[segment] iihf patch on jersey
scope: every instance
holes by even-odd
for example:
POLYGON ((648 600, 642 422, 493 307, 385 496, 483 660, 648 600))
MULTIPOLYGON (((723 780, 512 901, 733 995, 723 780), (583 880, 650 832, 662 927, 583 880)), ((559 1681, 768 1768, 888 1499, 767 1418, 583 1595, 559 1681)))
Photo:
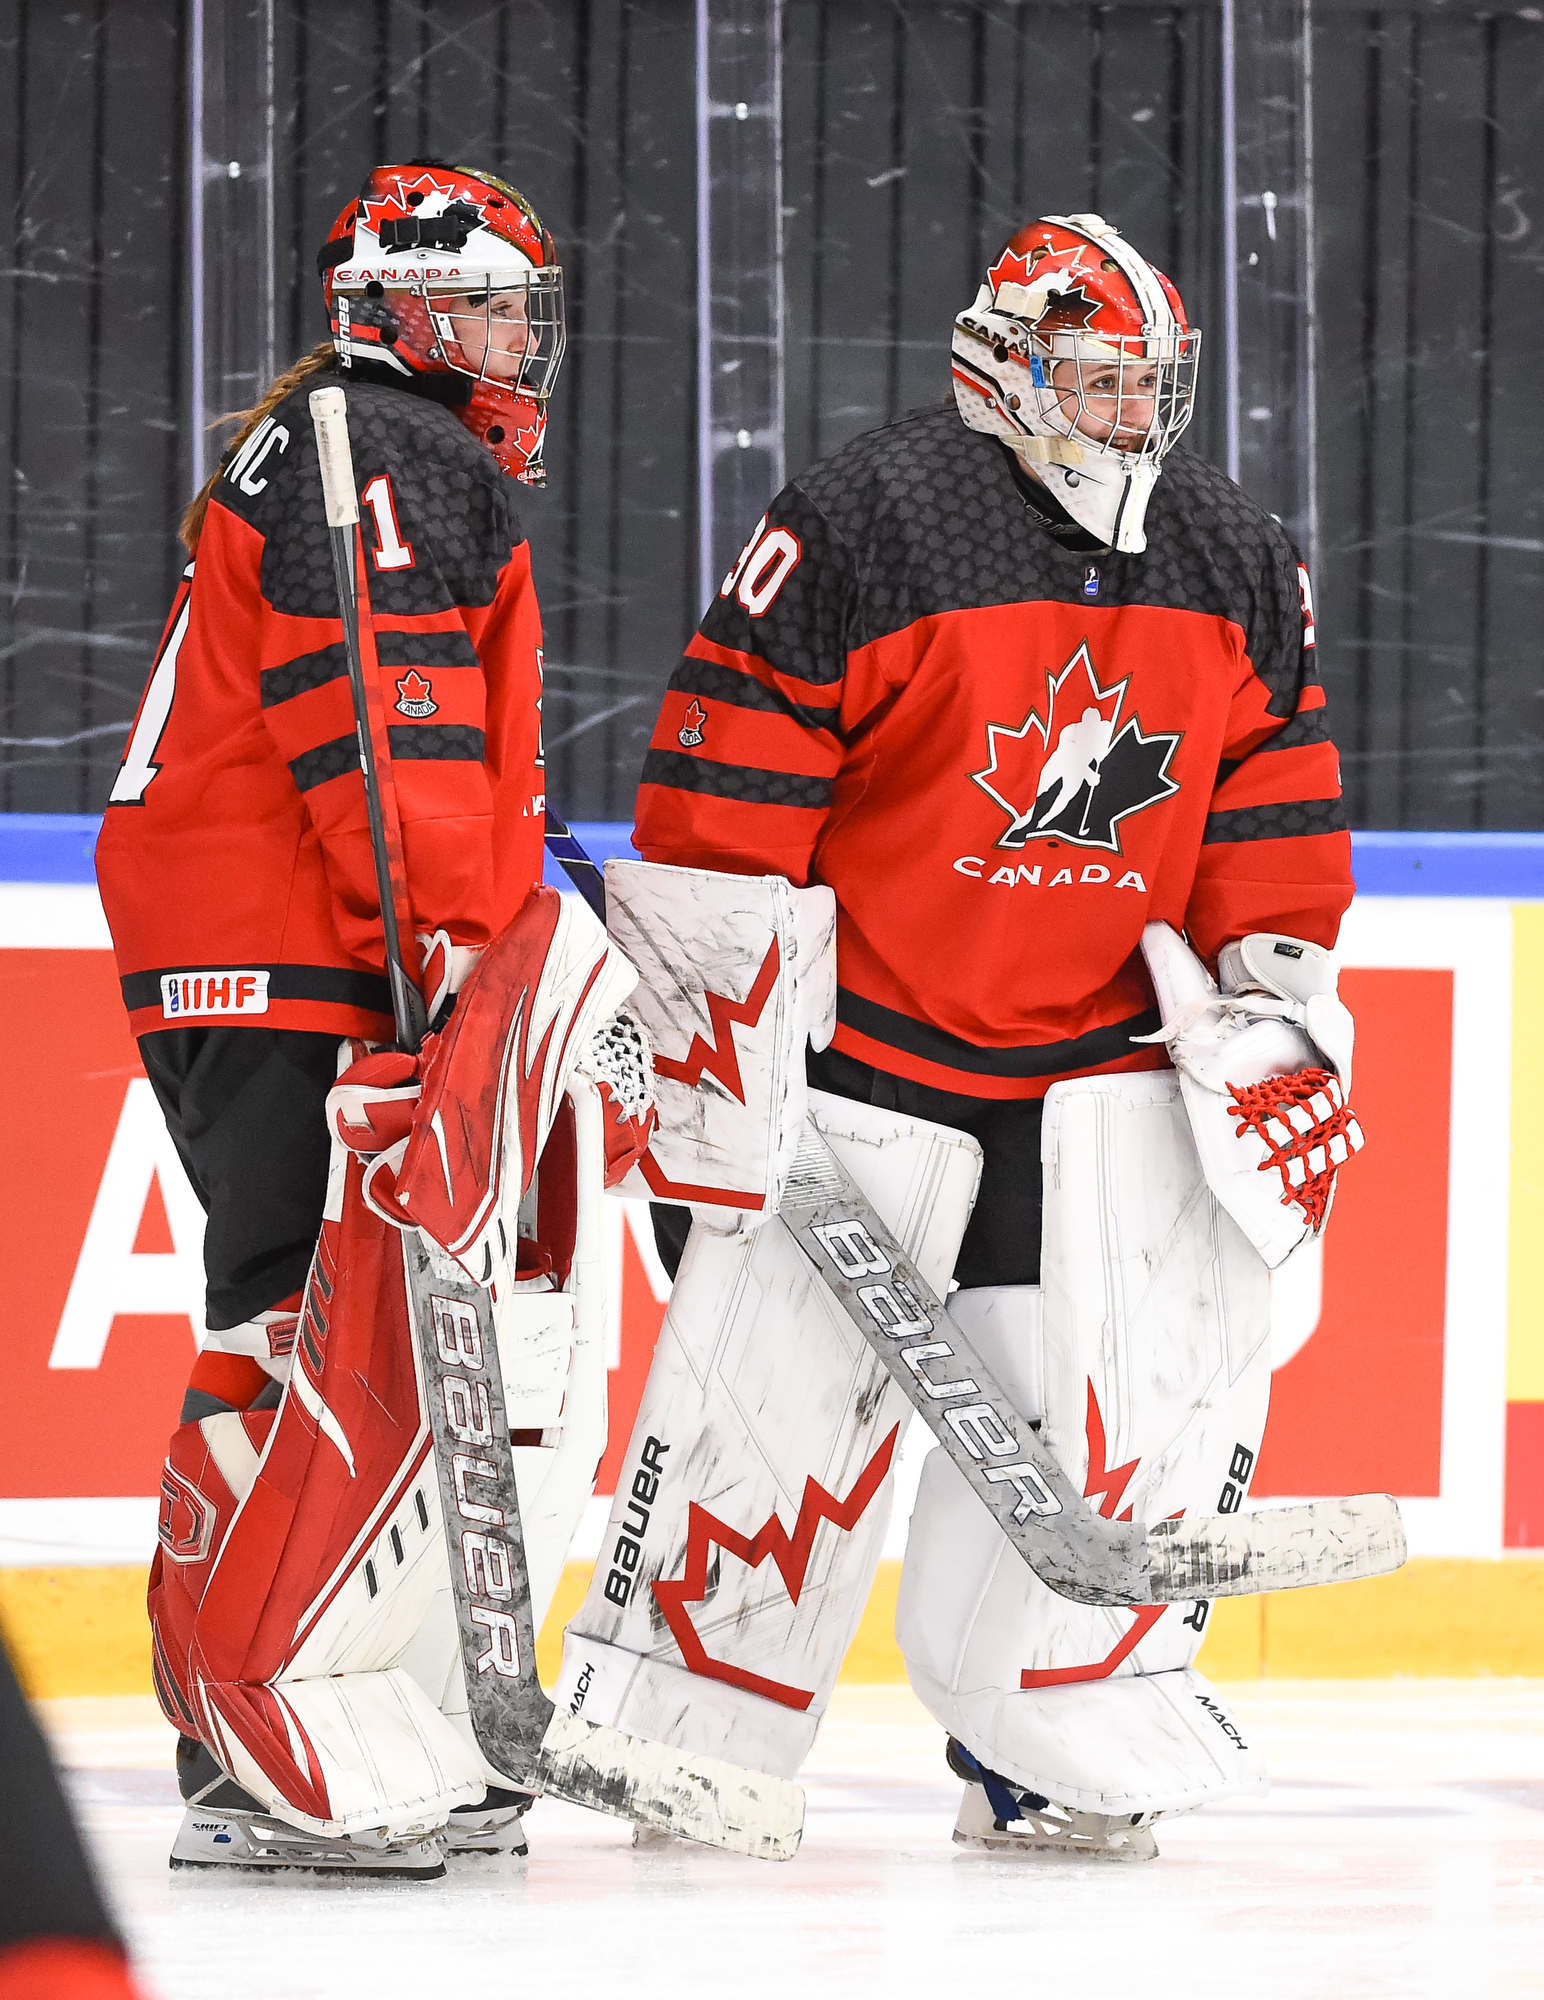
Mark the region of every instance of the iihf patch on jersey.
POLYGON ((268 969, 218 969, 164 974, 160 978, 163 1017, 169 1020, 195 1016, 248 1015, 268 1012, 268 969))
POLYGON ((425 718, 437 712, 439 706, 432 698, 432 683, 412 669, 403 678, 397 681, 398 699, 395 706, 400 713, 418 719, 425 718))
POLYGON ((999 849, 1021 850, 1031 839, 1050 838, 1120 854, 1119 823, 1177 793, 1180 785, 1167 774, 1182 733, 1145 734, 1136 715, 1121 719, 1129 678, 1101 688, 1085 640, 1060 672, 1048 678, 1044 716, 1033 706, 1019 726, 987 723, 988 765, 970 777, 1008 817, 1009 825, 994 844, 999 849))

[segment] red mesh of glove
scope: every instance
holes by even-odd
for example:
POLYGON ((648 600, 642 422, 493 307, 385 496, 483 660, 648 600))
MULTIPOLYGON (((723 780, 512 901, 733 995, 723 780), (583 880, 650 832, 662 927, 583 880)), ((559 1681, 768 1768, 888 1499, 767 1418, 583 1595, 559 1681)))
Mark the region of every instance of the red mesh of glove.
POLYGON ((1361 1128, 1345 1097, 1338 1077, 1319 1067, 1245 1086, 1229 1085, 1232 1109, 1240 1118, 1237 1137, 1253 1131, 1268 1151, 1259 1171, 1280 1173, 1284 1191, 1281 1202, 1298 1206, 1316 1230, 1322 1225, 1333 1194, 1336 1171, 1365 1143, 1361 1128))

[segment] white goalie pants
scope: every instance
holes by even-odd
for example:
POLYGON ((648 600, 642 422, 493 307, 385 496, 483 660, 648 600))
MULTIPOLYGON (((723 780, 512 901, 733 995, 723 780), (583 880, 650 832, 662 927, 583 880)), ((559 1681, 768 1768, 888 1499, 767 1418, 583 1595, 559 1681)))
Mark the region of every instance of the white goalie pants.
MULTIPOLYGON (((747 1237, 693 1231, 667 1314, 591 1589, 568 1630, 557 1702, 590 1719, 786 1776, 808 1750, 862 1613, 884 1541, 894 1453, 911 1408, 775 1219, 747 1237)), ((1113 1519, 1231 1511, 1243 1502, 1259 1446, 1269 1390, 1269 1274, 1204 1185, 1173 1073, 1095 1077, 1055 1086, 1046 1099, 1043 1285, 953 1293, 949 1306, 1005 1389, 1096 1507, 1113 1519)), ((902 1575, 896 1630, 913 1687, 934 1717, 984 1765, 1066 1807, 1115 1814, 1176 1810, 1265 1782, 1249 1738, 1191 1664, 1205 1631, 1206 1605, 1104 1609, 1078 1605, 1041 1585, 936 1447, 925 1462, 902 1575)), ((964 1134, 816 1092, 815 1121, 930 1284, 942 1294, 973 1200, 980 1149, 964 1134)))

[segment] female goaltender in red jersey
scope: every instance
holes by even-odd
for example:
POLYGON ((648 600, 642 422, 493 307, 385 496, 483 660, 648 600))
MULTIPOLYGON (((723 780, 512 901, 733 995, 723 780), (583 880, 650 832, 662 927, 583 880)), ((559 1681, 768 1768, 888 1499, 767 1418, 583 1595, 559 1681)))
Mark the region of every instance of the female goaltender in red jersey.
MULTIPOLYGON (((1175 286, 1101 216, 1039 216, 1015 233, 953 325, 951 398, 854 439, 774 496, 671 676, 641 775, 634 862, 613 871, 613 924, 647 945, 639 1010, 658 1054, 661 1140, 644 1175, 676 1282, 625 1464, 648 1466, 660 1439, 673 1453, 643 1530, 612 1516, 649 1594, 603 1566, 568 1629, 559 1700, 582 1688, 586 1717, 791 1776, 811 1743, 882 1549, 890 1450, 914 1408, 977 1392, 930 1339, 898 1352, 916 1387, 907 1395, 810 1287, 808 1241, 780 1230, 774 1210, 804 1151, 804 1078, 783 1066, 791 1020, 831 1150, 940 1292, 984 1367, 1105 1516, 1150 1521, 1237 1507, 1256 1461, 1269 1393, 1270 1274, 1323 1226, 1337 1170, 1361 1141, 1347 1105, 1352 1037, 1331 951, 1352 890, 1351 855, 1304 567, 1278 520, 1178 441, 1192 412, 1199 342, 1175 286), (672 1201, 737 1209, 741 1233, 687 1225, 672 1201), (769 1548, 803 1550, 780 1571, 743 1568, 769 1548), (819 1590, 802 1588, 817 1523, 819 1590)), ((900 1584, 896 1632, 914 1690, 951 1739, 964 1845, 1138 1859, 1156 1853, 1152 1819, 1263 1784, 1254 1726, 1238 1729, 1193 1665, 1208 1610, 1073 1604, 1021 1565, 944 1450, 924 1465, 900 1584)), ((887 1338, 932 1326, 919 1303, 877 1282, 856 1294, 887 1338)))
MULTIPOLYGON (((125 1001, 150 1080, 206 1212, 207 1344, 194 1366, 182 1423, 276 1399, 323 1211, 330 1150, 323 1103, 336 1077, 340 1037, 390 1041, 392 1016, 349 685, 307 392, 331 380, 344 383, 414 924, 424 943, 439 934, 425 983, 443 985, 508 924, 541 876, 544 804, 540 731, 541 629, 515 484, 539 484, 546 405, 564 350, 563 285, 552 238, 522 194, 490 175, 432 161, 376 168, 336 221, 318 258, 332 336, 271 385, 182 521, 188 562, 106 812, 96 861, 125 1001)), ((183 1740, 184 1793, 214 1806, 220 1775, 191 1735, 183 1740)))

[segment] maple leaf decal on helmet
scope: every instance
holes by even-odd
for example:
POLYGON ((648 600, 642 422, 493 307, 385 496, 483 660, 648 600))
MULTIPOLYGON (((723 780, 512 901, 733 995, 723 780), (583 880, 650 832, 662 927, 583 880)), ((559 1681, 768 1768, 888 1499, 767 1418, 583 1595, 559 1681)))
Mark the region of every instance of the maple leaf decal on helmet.
POLYGON ((410 179, 403 173, 393 174, 386 193, 365 198, 360 205, 359 222, 379 235, 381 222, 410 219, 415 216, 428 220, 443 213, 452 203, 466 208, 473 224, 483 219, 483 206, 466 192, 435 176, 432 171, 424 171, 410 179))

